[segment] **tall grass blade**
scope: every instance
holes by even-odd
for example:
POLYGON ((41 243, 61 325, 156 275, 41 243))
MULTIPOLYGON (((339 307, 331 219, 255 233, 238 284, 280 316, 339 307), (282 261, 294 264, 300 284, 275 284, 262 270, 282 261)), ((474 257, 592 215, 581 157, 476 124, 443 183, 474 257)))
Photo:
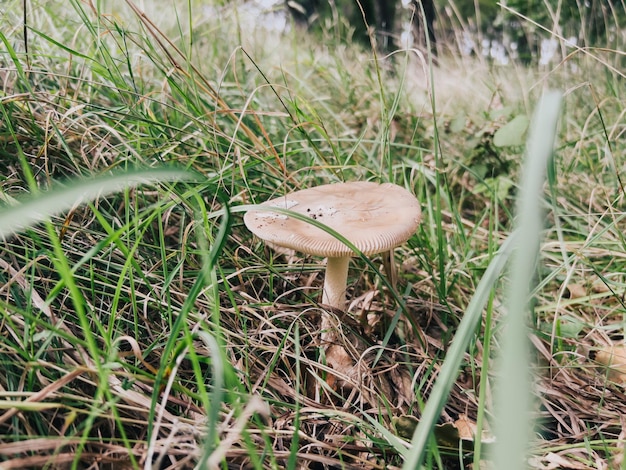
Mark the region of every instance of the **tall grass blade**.
MULTIPOLYGON (((527 302, 529 284, 538 247, 540 226, 540 213, 538 209, 538 201, 548 159, 551 154, 560 100, 560 93, 550 93, 542 100, 535 117, 533 131, 528 146, 528 155, 519 207, 518 229, 509 236, 491 262, 469 304, 441 370, 412 439, 412 449, 407 455, 403 469, 410 470, 418 468, 422 461, 434 426, 448 397, 451 388, 458 374, 464 353, 475 333, 475 329, 480 321, 487 300, 516 244, 521 243, 526 247, 529 242, 534 244, 535 250, 519 250, 512 269, 516 279, 512 279, 512 286, 527 286, 518 294, 523 294, 521 298, 510 296, 510 300, 517 302, 518 309, 524 309, 527 302), (530 266, 530 271, 521 271, 517 267, 522 261, 530 266), (528 280, 524 283, 518 277, 523 272, 528 280)), ((508 375, 516 375, 518 382, 513 386, 514 394, 508 386, 505 397, 518 396, 522 390, 526 399, 523 403, 528 401, 528 379, 521 380, 521 370, 527 370, 527 354, 518 355, 526 336, 525 327, 509 328, 510 335, 518 335, 512 343, 516 348, 512 351, 515 370, 507 363, 502 362, 508 375)), ((502 454, 504 459, 495 468, 508 468, 511 452, 506 450, 502 454)), ((509 412, 521 413, 516 401, 508 402, 507 417, 509 412)), ((519 416, 514 416, 515 421, 504 420, 504 423, 521 423, 519 416)), ((518 312, 518 321, 525 325, 523 312, 518 312)))
POLYGON ((498 383, 495 394, 495 432, 497 443, 494 455, 495 468, 520 469, 527 468, 526 459, 532 423, 530 416, 531 392, 530 360, 528 334, 528 312, 530 287, 534 277, 543 225, 541 205, 541 196, 548 163, 552 155, 561 104, 561 93, 552 91, 545 94, 535 112, 527 145, 526 158, 517 206, 517 232, 519 236, 512 259, 507 300, 507 312, 504 321, 504 329, 499 343, 502 347, 497 371, 498 383))
POLYGON ((432 430, 447 399, 452 386, 457 378, 462 360, 469 343, 475 335, 476 328, 482 317, 483 310, 489 298, 491 291, 498 280, 511 254, 517 236, 514 232, 505 241, 490 263, 475 291, 457 331, 454 339, 434 385, 429 399, 425 406, 419 423, 413 435, 411 443, 411 450, 407 454, 402 470, 413 470, 419 468, 427 449, 427 444, 432 434, 432 430))
MULTIPOLYGON (((157 373, 148 422, 148 435, 150 444, 146 466, 151 464, 155 446, 154 439, 156 435, 155 430, 160 426, 160 419, 156 413, 156 405, 161 395, 160 388, 170 370, 169 364, 172 357, 178 358, 193 349, 194 332, 190 331, 186 323, 189 314, 196 306, 196 301, 202 290, 209 286, 212 292, 211 318, 215 334, 203 331, 195 332, 207 345, 211 352, 213 372, 212 392, 208 394, 203 383, 197 382, 204 407, 207 412, 207 430, 206 445, 198 468, 202 468, 217 445, 217 431, 219 414, 225 393, 224 383, 230 391, 235 391, 239 384, 238 378, 228 376, 228 361, 222 353, 224 346, 220 333, 219 324, 220 307, 216 268, 218 260, 226 243, 231 227, 231 211, 226 201, 222 199, 223 209, 219 212, 223 217, 210 250, 205 248, 205 240, 198 236, 198 243, 208 254, 203 257, 204 267, 199 273, 171 329, 163 354, 163 362, 157 373), (181 334, 185 339, 181 342, 181 334)), ((203 220, 207 221, 207 214, 202 214, 203 220)), ((197 373, 198 380, 201 380, 201 374, 197 373)), ((199 199, 198 206, 202 205, 199 199)))
POLYGON ((36 196, 0 210, 0 239, 5 239, 11 235, 48 219, 52 216, 71 209, 80 204, 98 197, 105 196, 136 185, 162 181, 183 180, 189 180, 195 177, 193 173, 181 169, 163 168, 132 171, 89 179, 83 179, 71 181, 50 191, 40 193, 36 196))

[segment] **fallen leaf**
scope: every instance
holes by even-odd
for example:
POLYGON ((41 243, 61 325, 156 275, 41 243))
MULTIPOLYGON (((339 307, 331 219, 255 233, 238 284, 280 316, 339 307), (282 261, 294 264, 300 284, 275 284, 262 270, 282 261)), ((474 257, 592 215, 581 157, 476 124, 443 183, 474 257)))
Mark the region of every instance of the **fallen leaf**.
POLYGON ((333 370, 337 371, 337 375, 330 373, 327 374, 327 384, 336 391, 338 387, 345 387, 351 390, 353 383, 349 380, 343 380, 343 377, 352 378, 356 371, 355 368, 355 362, 342 345, 332 344, 325 351, 326 362, 333 370))
POLYGON ((590 350, 588 355, 591 360, 601 365, 606 367, 606 371, 608 379, 614 382, 622 384, 626 384, 626 345, 610 345, 599 349, 590 350))
POLYGON ((569 298, 572 299, 576 299, 588 296, 586 288, 583 285, 575 283, 571 283, 567 285, 567 289, 569 293, 569 298))
POLYGON ((608 285, 607 286, 607 282, 602 279, 597 279, 592 285, 592 290, 596 293, 605 293, 610 291, 610 289, 608 285))
POLYGON ((524 136, 529 125, 529 120, 527 116, 523 115, 519 115, 497 130, 494 134, 493 142, 496 147, 517 146, 523 145, 524 141, 524 136))
POLYGON ((589 468, 588 464, 577 462, 572 459, 567 459, 553 452, 549 452, 548 454, 542 457, 534 456, 536 457, 531 457, 529 462, 532 468, 543 470, 572 469, 570 470, 585 470, 589 468))
MULTIPOLYGON (((456 449, 464 445, 466 449, 471 448, 477 432, 477 425, 465 415, 461 414, 457 420, 453 423, 447 423, 435 426, 434 432, 438 445, 443 448, 456 449)), ((407 439, 411 438, 419 421, 416 417, 409 415, 403 415, 392 419, 397 435, 407 439)), ((496 439, 483 429, 481 442, 484 444, 492 444, 496 439)))
POLYGON ((477 431, 477 427, 475 423, 469 419, 465 414, 461 414, 454 424, 457 430, 460 439, 469 440, 473 440, 475 436, 477 431))
POLYGON ((416 417, 409 415, 403 415, 396 417, 392 418, 392 422, 395 428, 397 435, 403 438, 407 439, 411 439, 419 421, 416 417))

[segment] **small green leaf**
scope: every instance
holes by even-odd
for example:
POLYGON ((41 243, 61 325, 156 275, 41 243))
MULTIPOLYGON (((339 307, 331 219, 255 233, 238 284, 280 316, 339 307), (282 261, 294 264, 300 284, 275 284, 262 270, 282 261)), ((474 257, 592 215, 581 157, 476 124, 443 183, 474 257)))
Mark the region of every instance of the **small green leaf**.
POLYGON ((501 201, 505 200, 508 196, 511 189, 515 186, 515 182, 510 178, 502 176, 499 176, 495 178, 485 178, 482 182, 477 184, 473 189, 473 194, 495 194, 496 198, 501 201))
POLYGON ((459 133, 463 131, 465 129, 467 120, 466 116, 463 114, 458 114, 451 120, 450 125, 450 131, 453 133, 459 133))
POLYGON ((494 121, 503 118, 507 117, 513 114, 514 110, 509 106, 504 106, 504 107, 492 109, 488 114, 489 118, 490 119, 494 121))
POLYGON ((556 328, 558 335, 558 337, 566 339, 574 339, 578 338, 581 332, 585 328, 586 324, 574 317, 568 316, 564 316, 558 319, 557 329, 553 322, 541 322, 539 325, 539 333, 544 334, 546 339, 551 338, 556 328))
POLYGON ((524 137, 529 125, 529 118, 525 115, 518 115, 509 122, 500 128, 494 133, 493 144, 497 147, 516 146, 520 146, 524 144, 524 137))

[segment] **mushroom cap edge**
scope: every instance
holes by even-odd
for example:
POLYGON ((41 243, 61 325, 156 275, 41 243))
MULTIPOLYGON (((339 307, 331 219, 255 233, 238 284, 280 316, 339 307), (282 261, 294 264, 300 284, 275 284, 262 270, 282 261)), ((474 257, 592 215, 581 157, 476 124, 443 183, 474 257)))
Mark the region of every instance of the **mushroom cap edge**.
POLYGON ((315 219, 338 232, 366 255, 370 255, 386 251, 405 242, 416 231, 421 219, 421 207, 415 196, 401 186, 392 183, 356 182, 347 182, 322 185, 294 192, 266 201, 260 205, 269 207, 267 211, 248 211, 244 216, 244 222, 250 231, 262 239, 271 244, 318 256, 329 257, 354 256, 354 252, 342 242, 327 232, 313 225, 271 210, 274 207, 291 210, 315 219))

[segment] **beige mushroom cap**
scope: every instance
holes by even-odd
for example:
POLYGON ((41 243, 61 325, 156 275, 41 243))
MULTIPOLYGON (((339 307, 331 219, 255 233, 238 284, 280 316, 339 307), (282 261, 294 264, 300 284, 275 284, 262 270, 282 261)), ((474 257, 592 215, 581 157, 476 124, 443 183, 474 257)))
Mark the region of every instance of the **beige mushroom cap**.
MULTIPOLYGON (((263 206, 283 208, 308 216, 328 226, 343 236, 367 256, 386 251, 406 241, 415 232, 421 217, 420 205, 415 196, 405 189, 392 183, 379 184, 372 182, 350 182, 323 185, 295 192, 264 202, 263 206)), ((328 233, 310 224, 279 213, 268 211, 250 211, 245 214, 244 221, 249 230, 262 239, 273 244, 309 254, 326 257, 342 257, 354 255, 353 251, 340 241, 328 233)))

